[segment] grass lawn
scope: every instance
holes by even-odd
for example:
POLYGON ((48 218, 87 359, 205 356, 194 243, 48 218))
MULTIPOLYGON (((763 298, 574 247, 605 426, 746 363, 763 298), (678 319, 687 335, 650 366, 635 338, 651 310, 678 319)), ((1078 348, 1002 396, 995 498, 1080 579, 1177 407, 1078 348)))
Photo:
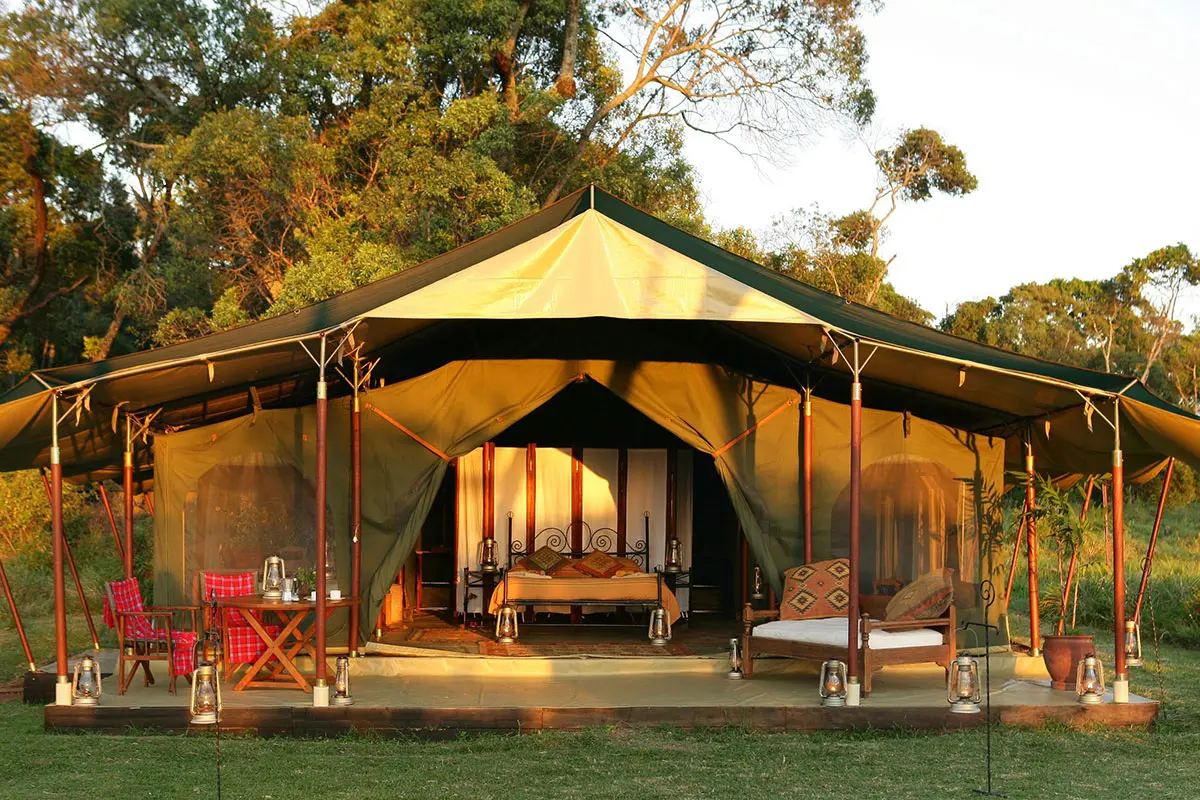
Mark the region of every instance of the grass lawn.
MULTIPOLYGON (((970 788, 983 785, 984 732, 932 733, 889 731, 853 734, 783 734, 614 729, 530 735, 473 735, 442 743, 352 737, 323 741, 223 737, 222 744, 224 798, 549 798, 825 797, 884 798, 971 797, 970 788)), ((1191 798, 1200 790, 1200 653, 1177 648, 1163 648, 1167 705, 1158 729, 1150 733, 1001 728, 994 733, 995 785, 1012 798, 1065 798, 1128 797, 1191 798)), ((153 735, 116 737, 42 734, 42 708, 0 704, 0 798, 25 798, 85 793, 117 798, 215 798, 214 742, 210 731, 191 737, 153 735)), ((1151 669, 1134 673, 1134 691, 1158 697, 1157 674, 1151 669)))

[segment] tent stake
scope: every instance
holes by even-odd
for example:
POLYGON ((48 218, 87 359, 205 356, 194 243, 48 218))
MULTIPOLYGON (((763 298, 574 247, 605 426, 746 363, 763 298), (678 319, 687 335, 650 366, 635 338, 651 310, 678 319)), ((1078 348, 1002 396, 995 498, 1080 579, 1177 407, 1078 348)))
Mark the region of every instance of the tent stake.
POLYGON ((1140 622, 1140 613, 1147 590, 1157 540, 1169 492, 1175 464, 1175 458, 1168 459, 1163 485, 1152 531, 1143 565, 1143 569, 1132 618, 1136 624, 1140 622))
POLYGON ((23 649, 27 660, 28 667, 31 672, 36 671, 36 666, 19 612, 2 561, 0 561, 0 580, 23 649))

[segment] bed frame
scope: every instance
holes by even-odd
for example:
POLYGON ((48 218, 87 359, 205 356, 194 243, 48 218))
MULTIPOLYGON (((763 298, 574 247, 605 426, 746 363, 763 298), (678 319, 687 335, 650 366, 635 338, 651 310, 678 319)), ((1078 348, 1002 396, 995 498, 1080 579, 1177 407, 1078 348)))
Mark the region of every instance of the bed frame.
MULTIPOLYGON (((627 540, 622 548, 618 532, 608 527, 592 528, 584 521, 573 522, 564 528, 548 527, 538 532, 530 543, 524 537, 510 536, 507 567, 503 577, 503 596, 505 604, 530 606, 547 604, 541 600, 525 600, 511 593, 508 578, 517 561, 546 545, 568 558, 582 558, 596 549, 613 557, 628 558, 649 573, 649 520, 647 516, 643 532, 637 538, 627 540), (580 531, 581 549, 571 548, 572 533, 576 530, 580 531)), ((654 572, 657 578, 657 597, 653 600, 597 600, 585 598, 571 598, 569 602, 555 603, 551 605, 568 605, 573 608, 586 606, 631 607, 649 610, 661 608, 664 586, 663 572, 656 568, 654 572)), ((532 621, 532 615, 528 615, 526 622, 532 621)), ((636 622, 630 624, 639 625, 644 623, 636 622)))
MULTIPOLYGON (((879 621, 884 615, 890 596, 860 595, 862 645, 859 650, 860 680, 863 696, 870 695, 873 673, 884 666, 935 662, 948 673, 956 652, 956 613, 952 602, 945 616, 935 619, 879 621), (943 643, 939 645, 874 650, 870 649, 870 634, 872 630, 900 631, 927 628, 942 632, 943 643)), ((752 636, 753 624, 779 619, 780 610, 755 610, 747 603, 744 609, 743 653, 745 678, 752 677, 754 657, 773 656, 820 662, 833 658, 846 662, 848 650, 847 646, 834 646, 752 636)))

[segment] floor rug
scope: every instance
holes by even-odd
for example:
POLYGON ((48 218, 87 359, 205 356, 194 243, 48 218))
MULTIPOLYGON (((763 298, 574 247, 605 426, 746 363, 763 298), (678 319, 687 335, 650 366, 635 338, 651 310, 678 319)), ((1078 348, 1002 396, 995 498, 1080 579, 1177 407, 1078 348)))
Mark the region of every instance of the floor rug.
POLYGON ((522 643, 504 644, 492 641, 481 641, 479 645, 480 654, 492 656, 530 657, 592 656, 597 657, 650 657, 693 656, 697 654, 683 645, 671 642, 664 646, 656 646, 648 643, 522 643))

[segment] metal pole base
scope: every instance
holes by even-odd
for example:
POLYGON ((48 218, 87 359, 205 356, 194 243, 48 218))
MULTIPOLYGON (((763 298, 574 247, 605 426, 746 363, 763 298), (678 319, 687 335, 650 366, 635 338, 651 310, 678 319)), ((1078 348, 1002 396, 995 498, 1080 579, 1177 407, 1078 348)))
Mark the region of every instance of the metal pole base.
POLYGON ((1113 686, 1114 702, 1120 704, 1126 704, 1130 702, 1129 682, 1127 678, 1118 678, 1113 681, 1113 686))
POLYGON ((326 684, 318 684, 313 686, 313 707, 328 707, 330 703, 330 687, 326 684))
POLYGON ((856 707, 861 705, 861 686, 857 680, 851 680, 847 682, 846 705, 856 707))
POLYGON ((71 706, 73 703, 72 691, 71 684, 66 680, 65 676, 61 676, 55 686, 55 705, 60 706, 71 706))

